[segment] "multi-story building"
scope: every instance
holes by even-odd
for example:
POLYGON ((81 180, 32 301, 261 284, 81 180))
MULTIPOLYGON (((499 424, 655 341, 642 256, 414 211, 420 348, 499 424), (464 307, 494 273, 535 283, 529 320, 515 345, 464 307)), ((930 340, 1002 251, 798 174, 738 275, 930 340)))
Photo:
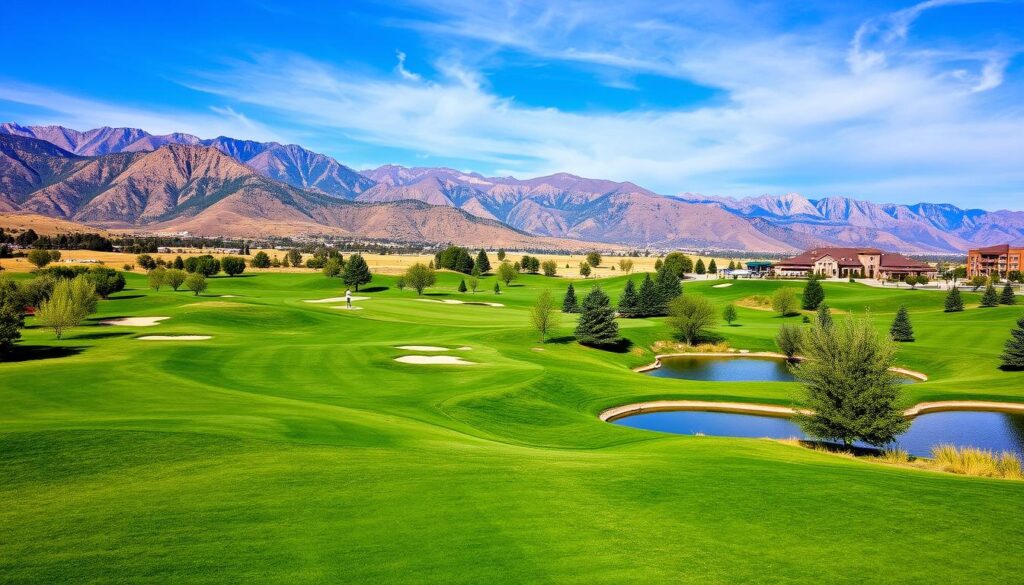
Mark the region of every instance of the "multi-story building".
POLYGON ((806 251, 799 255, 776 263, 773 270, 779 276, 806 276, 810 274, 817 274, 835 278, 861 277, 883 280, 891 278, 901 279, 908 275, 935 277, 936 269, 929 264, 898 254, 886 252, 873 248, 854 248, 824 247, 806 251))
POLYGON ((994 273, 1005 279, 1010 271, 1024 271, 1024 247, 1012 247, 1008 244, 1004 244, 968 250, 967 269, 968 278, 980 275, 988 276, 994 273))

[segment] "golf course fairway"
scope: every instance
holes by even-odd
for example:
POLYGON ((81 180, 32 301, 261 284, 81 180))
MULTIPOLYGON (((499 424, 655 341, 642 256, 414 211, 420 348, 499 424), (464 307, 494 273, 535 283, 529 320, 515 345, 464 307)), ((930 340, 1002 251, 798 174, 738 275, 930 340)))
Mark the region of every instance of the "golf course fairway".
MULTIPOLYGON (((654 360, 653 343, 672 338, 663 318, 617 321, 631 345, 616 353, 580 346, 571 337, 577 316, 567 314, 546 344, 530 326, 529 310, 540 291, 549 288, 559 304, 568 280, 526 274, 494 295, 494 276, 482 278, 477 294, 456 292, 462 275, 443 272, 423 296, 394 287, 394 277, 375 275, 351 311, 309 301, 343 296, 342 282, 319 274, 256 272, 211 279, 205 294, 148 289, 144 275, 128 274, 128 288, 98 305, 98 312, 59 341, 30 318, 12 357, 0 367, 0 582, 351 583, 839 583, 931 582, 990 583, 1019 580, 1024 537, 1024 481, 981 478, 896 467, 767 440, 673 435, 608 424, 597 415, 609 407, 652 400, 701 400, 791 405, 799 386, 792 382, 705 382, 652 377, 631 371, 654 360), (457 357, 468 365, 397 362, 409 355, 457 357), (147 317, 152 326, 105 325, 100 322, 147 317)), ((887 330, 899 305, 907 305, 917 341, 900 345, 896 364, 927 374, 929 380, 904 386, 906 407, 924 401, 977 400, 1024 402, 1024 373, 1000 371, 998 355, 1023 307, 977 308, 979 294, 964 292, 965 312, 943 313, 943 292, 825 282, 826 303, 844 313, 869 313, 881 332, 887 330)), ((780 324, 802 321, 738 305, 738 322, 713 329, 733 348, 770 352, 780 324)), ((798 281, 685 281, 684 293, 706 295, 718 308, 783 287, 802 288, 798 281)), ((628 277, 573 281, 580 299, 597 283, 616 301, 628 277)))

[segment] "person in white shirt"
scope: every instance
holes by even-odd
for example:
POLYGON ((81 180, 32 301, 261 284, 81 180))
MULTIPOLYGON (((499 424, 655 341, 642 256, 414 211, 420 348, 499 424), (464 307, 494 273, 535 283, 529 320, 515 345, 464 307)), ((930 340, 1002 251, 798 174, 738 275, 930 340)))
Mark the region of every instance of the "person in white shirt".
POLYGON ((345 293, 345 297, 346 303, 348 309, 352 309, 352 297, 350 289, 346 289, 345 293))

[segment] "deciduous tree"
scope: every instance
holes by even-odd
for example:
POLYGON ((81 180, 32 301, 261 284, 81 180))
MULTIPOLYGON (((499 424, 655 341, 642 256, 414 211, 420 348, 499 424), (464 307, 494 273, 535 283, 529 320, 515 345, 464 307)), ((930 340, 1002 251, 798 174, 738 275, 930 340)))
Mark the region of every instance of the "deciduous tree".
POLYGON ((716 319, 714 305, 706 298, 700 295, 689 294, 676 297, 669 303, 668 312, 668 323, 690 346, 705 334, 707 329, 715 325, 716 319))
POLYGON ((60 279, 56 284, 50 297, 40 303, 36 311, 36 320, 42 326, 53 330, 57 339, 61 339, 66 330, 80 325, 87 315, 95 311, 96 303, 96 294, 92 282, 84 276, 79 276, 73 279, 60 279))
POLYGON ((195 296, 197 296, 208 288, 207 279, 201 272, 195 272, 195 273, 188 275, 184 283, 186 287, 193 292, 195 296))
POLYGON ((531 321, 534 327, 540 334, 540 341, 544 342, 547 336, 552 329, 557 326, 558 319, 558 315, 554 310, 553 302, 550 290, 545 289, 538 296, 531 310, 531 321))
POLYGON ((726 305, 723 311, 723 318, 729 326, 738 319, 738 315, 735 306, 731 303, 726 305))
POLYGON ((797 304, 795 291, 791 288, 779 288, 772 294, 772 306, 774 311, 778 313, 783 317, 792 315, 797 313, 797 304))
POLYGON ((436 280, 436 273, 434 269, 421 263, 416 263, 408 268, 403 277, 404 281, 406 285, 416 290, 418 295, 422 295, 423 290, 435 284, 436 280))

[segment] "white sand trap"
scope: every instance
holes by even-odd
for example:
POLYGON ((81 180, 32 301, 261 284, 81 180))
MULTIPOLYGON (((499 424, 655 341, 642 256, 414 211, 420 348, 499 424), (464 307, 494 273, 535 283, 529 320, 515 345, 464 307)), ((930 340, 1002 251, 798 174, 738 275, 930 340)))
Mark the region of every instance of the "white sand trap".
POLYGON ((136 339, 147 341, 196 341, 212 339, 212 337, 207 335, 151 335, 147 336, 141 336, 136 339))
POLYGON ((225 294, 223 295, 219 295, 220 298, 237 298, 238 296, 239 295, 225 294))
POLYGON ((463 346, 456 349, 459 351, 467 351, 472 350, 472 347, 468 346, 463 346))
POLYGON ((364 307, 354 306, 350 307, 343 305, 342 306, 338 306, 330 307, 331 309, 344 310, 362 310, 363 308, 364 307))
POLYGON ((481 305, 495 307, 505 307, 502 303, 475 301, 465 301, 454 299, 414 299, 423 302, 431 302, 448 304, 459 305, 481 305))
MULTIPOLYGON (((340 297, 334 297, 322 299, 310 300, 304 300, 304 302, 311 303, 325 303, 344 302, 346 297, 342 296, 340 297)), ((353 301, 360 301, 369 300, 371 297, 361 296, 352 296, 351 299, 353 301)))
POLYGON ((436 346, 420 345, 404 345, 400 346, 396 346, 396 348, 404 350, 413 351, 432 352, 436 352, 449 351, 449 349, 445 347, 436 346))
POLYGON ((717 284, 712 286, 712 288, 723 288, 732 286, 732 283, 724 283, 722 284, 717 284))
POLYGON ((144 327, 154 326, 160 323, 158 322, 170 318, 168 317, 127 317, 123 318, 106 320, 100 322, 101 324, 115 326, 144 327))
POLYGON ((423 365, 475 365, 474 362, 466 361, 459 357, 451 356, 402 356, 394 359, 397 361, 403 363, 423 365))

